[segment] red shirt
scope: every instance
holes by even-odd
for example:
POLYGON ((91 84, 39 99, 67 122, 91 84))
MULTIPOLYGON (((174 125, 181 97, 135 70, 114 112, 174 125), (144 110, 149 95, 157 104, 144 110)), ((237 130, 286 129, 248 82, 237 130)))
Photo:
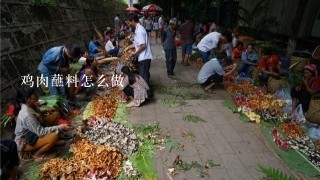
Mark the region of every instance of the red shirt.
POLYGON ((279 63, 280 60, 278 56, 277 55, 273 55, 269 58, 271 58, 271 61, 269 61, 266 59, 261 59, 259 63, 259 68, 264 68, 269 71, 270 71, 269 68, 275 69, 279 63))
POLYGON ((320 90, 320 78, 318 77, 314 77, 309 84, 309 86, 313 91, 317 91, 320 90))
POLYGON ((233 49, 234 58, 241 58, 243 51, 244 53, 246 49, 244 48, 240 51, 239 52, 238 48, 234 48, 236 49, 233 49))

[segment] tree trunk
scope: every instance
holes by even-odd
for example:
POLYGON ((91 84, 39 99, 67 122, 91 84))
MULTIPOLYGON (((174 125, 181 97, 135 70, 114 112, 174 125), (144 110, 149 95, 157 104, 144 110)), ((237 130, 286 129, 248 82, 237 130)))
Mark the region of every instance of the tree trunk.
POLYGON ((286 55, 289 56, 293 53, 296 48, 297 41, 298 35, 300 28, 301 23, 306 7, 309 1, 310 0, 299 0, 298 6, 295 18, 292 23, 291 26, 291 31, 289 39, 287 48, 287 52, 286 55))

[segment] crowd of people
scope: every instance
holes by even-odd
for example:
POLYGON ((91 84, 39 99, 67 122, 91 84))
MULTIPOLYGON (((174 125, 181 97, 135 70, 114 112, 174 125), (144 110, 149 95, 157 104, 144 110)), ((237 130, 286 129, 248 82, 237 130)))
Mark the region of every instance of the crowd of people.
MULTIPOLYGON (((153 93, 150 88, 150 68, 153 57, 150 41, 154 31, 155 44, 160 39, 165 53, 167 76, 175 76, 174 70, 177 60, 177 46, 181 45, 182 55, 181 63, 186 66, 190 66, 190 57, 194 51, 198 52, 202 63, 197 80, 206 92, 214 94, 213 88, 218 84, 222 83, 224 78, 234 75, 253 79, 266 86, 272 80, 280 81, 288 75, 281 69, 279 57, 268 49, 263 50, 260 54, 255 53, 253 43, 246 46, 238 39, 238 29, 231 31, 219 29, 214 21, 200 22, 194 23, 188 15, 181 23, 177 18, 167 19, 163 16, 140 16, 131 12, 122 23, 118 14, 114 20, 114 28, 107 28, 102 35, 95 29, 87 46, 83 48, 70 44, 50 48, 44 55, 38 68, 42 77, 47 78, 50 95, 60 95, 65 101, 69 110, 73 108, 74 102, 77 102, 76 95, 83 93, 89 96, 99 89, 98 85, 104 77, 109 77, 116 73, 124 77, 123 84, 119 88, 127 98, 127 107, 139 106, 151 98, 153 93), (70 62, 76 58, 83 66, 76 74, 76 80, 71 83, 72 87, 66 87, 63 81, 57 86, 53 86, 53 77, 57 76, 66 77, 70 72, 70 62), (106 63, 119 60, 119 55, 126 55, 131 60, 132 68, 118 61, 116 72, 101 73, 98 68, 106 63), (125 40, 129 44, 121 45, 121 40, 125 40)), ((1 154, 12 154, 16 155, 15 151, 34 152, 33 157, 38 163, 56 156, 54 152, 49 152, 53 147, 66 144, 59 134, 72 130, 70 125, 63 124, 59 125, 57 121, 61 116, 59 112, 53 109, 46 109, 49 113, 41 111, 37 105, 39 97, 35 88, 29 87, 22 87, 18 91, 15 103, 15 115, 16 121, 15 136, 15 145, 8 142, 1 142, 1 154)), ((293 109, 300 103, 303 107, 303 111, 307 111, 312 94, 320 90, 320 79, 315 65, 310 64, 303 68, 303 75, 302 84, 293 88, 291 94, 293 98, 293 109)), ((19 158, 13 158, 7 166, 11 168, 19 164, 19 158)), ((1 163, 7 159, 1 159, 1 163)))

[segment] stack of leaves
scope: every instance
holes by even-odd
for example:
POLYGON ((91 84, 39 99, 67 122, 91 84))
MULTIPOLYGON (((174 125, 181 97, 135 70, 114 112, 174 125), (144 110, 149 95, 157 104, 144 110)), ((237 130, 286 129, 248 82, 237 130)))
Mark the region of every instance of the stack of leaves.
POLYGON ((60 111, 61 112, 65 113, 65 116, 67 112, 68 114, 68 110, 66 104, 66 100, 61 97, 62 96, 57 95, 53 95, 53 96, 48 95, 46 96, 42 96, 38 98, 41 100, 47 101, 46 102, 45 104, 40 106, 40 110, 42 108, 58 108, 60 111))
POLYGON ((107 177, 116 178, 122 170, 122 163, 123 157, 114 147, 98 145, 93 145, 90 141, 81 140, 72 145, 71 150, 74 155, 68 159, 64 158, 65 159, 59 158, 51 159, 49 162, 45 163, 41 170, 40 175, 40 179, 83 179, 90 171, 95 172, 99 172, 99 175, 95 176, 98 178, 103 178, 107 177))
POLYGON ((112 147, 116 147, 122 154, 127 156, 132 154, 136 152, 138 147, 142 145, 142 144, 138 137, 133 131, 131 128, 126 127, 123 125, 119 123, 113 122, 106 123, 107 121, 102 118, 95 121, 96 125, 92 127, 85 132, 84 138, 89 140, 96 144, 101 145, 109 145, 112 147))
POLYGON ((300 126, 294 123, 290 122, 283 124, 279 126, 280 128, 287 137, 300 137, 305 136, 305 133, 300 126))

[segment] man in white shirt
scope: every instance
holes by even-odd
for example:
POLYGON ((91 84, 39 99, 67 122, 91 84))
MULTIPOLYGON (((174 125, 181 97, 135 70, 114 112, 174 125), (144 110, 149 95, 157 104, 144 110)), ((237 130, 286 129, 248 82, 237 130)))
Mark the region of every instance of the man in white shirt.
POLYGON ((106 42, 105 48, 106 50, 111 56, 116 57, 118 55, 119 49, 120 48, 115 48, 113 44, 114 40, 115 40, 114 36, 111 36, 107 43, 106 42))
POLYGON ((204 65, 208 60, 210 55, 210 51, 215 48, 217 48, 219 43, 224 43, 229 42, 233 39, 232 38, 231 32, 227 31, 225 31, 221 33, 216 32, 212 32, 208 34, 204 37, 202 39, 198 44, 197 47, 199 51, 200 56, 204 65))
POLYGON ((150 75, 149 68, 150 70, 151 61, 153 58, 149 40, 148 39, 147 33, 144 27, 139 23, 139 19, 136 13, 130 13, 127 17, 130 26, 135 29, 134 35, 134 39, 133 44, 125 48, 124 52, 129 51, 127 50, 135 48, 135 52, 131 54, 131 56, 136 57, 138 57, 138 67, 139 75, 144 79, 146 83, 150 86, 150 80, 149 82, 150 75))

